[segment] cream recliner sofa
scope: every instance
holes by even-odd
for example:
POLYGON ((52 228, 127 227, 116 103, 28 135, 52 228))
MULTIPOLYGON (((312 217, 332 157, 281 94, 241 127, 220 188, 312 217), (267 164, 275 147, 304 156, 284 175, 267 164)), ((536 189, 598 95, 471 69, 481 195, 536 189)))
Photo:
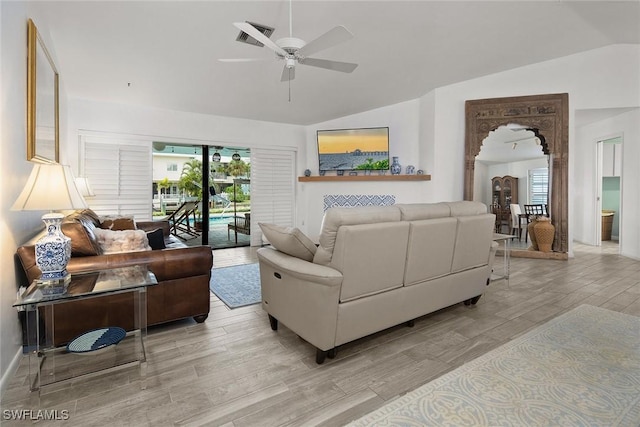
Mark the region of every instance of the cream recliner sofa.
POLYGON ((269 315, 272 329, 277 331, 278 321, 317 348, 316 363, 323 363, 326 357, 334 358, 336 347, 362 337, 405 322, 411 325, 416 318, 457 303, 475 304, 489 284, 496 244, 492 240, 495 216, 487 213, 487 206, 479 202, 461 201, 430 204, 403 204, 381 207, 333 208, 326 210, 317 247, 296 229, 280 229, 276 236, 267 230, 268 224, 260 224, 265 235, 275 247, 265 247, 258 250, 262 293, 262 307, 269 315), (290 248, 291 238, 297 246, 298 252, 290 248))

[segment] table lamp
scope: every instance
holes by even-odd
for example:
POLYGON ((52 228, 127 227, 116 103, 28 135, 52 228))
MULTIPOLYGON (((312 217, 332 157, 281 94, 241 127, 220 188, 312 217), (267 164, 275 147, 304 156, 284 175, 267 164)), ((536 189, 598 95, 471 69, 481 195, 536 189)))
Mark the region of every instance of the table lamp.
POLYGON ((84 198, 91 197, 95 197, 95 194, 92 189, 89 182, 88 178, 84 177, 76 177, 75 179, 75 183, 78 190, 83 197, 84 198))
POLYGON ((30 210, 50 210, 41 218, 45 224, 47 233, 35 243, 36 264, 42 272, 41 278, 37 280, 37 285, 51 285, 63 283, 69 280, 70 276, 66 268, 71 255, 71 240, 61 232, 61 226, 64 215, 53 211, 88 208, 87 204, 76 187, 73 174, 69 166, 52 163, 50 164, 35 164, 23 190, 13 205, 11 210, 25 211, 30 210))

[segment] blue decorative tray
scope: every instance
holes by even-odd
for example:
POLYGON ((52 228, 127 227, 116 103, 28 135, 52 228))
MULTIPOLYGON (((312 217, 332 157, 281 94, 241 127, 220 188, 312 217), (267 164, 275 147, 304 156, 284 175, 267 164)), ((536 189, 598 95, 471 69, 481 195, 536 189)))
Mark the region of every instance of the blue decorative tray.
POLYGON ((117 327, 108 327, 106 328, 100 328, 88 331, 78 336, 68 343, 67 348, 66 346, 68 352, 76 354, 96 354, 118 343, 126 336, 126 332, 123 328, 117 327))

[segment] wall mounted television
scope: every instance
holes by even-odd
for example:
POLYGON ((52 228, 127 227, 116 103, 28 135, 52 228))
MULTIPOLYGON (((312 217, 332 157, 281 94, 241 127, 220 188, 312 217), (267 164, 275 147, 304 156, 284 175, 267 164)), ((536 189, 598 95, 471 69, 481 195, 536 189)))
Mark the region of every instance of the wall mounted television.
POLYGON ((346 170, 389 170, 389 127, 377 127, 375 128, 341 129, 331 130, 317 130, 317 137, 319 165, 319 171, 346 170))

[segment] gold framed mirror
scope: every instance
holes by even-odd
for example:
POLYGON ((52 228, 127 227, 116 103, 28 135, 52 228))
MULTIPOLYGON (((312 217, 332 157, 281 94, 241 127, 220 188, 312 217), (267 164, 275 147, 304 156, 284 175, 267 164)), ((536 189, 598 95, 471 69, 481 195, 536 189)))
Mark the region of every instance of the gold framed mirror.
POLYGON ((33 21, 28 19, 28 51, 27 74, 27 161, 59 162, 59 114, 58 73, 51 57, 33 21))

